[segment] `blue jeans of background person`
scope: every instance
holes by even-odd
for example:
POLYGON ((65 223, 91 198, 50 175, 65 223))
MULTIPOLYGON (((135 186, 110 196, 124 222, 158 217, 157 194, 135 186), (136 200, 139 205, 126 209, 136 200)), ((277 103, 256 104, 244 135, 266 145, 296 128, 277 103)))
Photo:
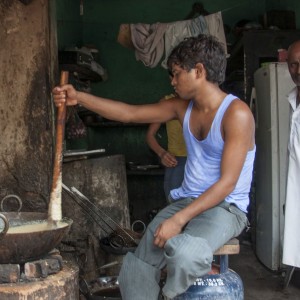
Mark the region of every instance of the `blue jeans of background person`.
POLYGON ((186 225, 181 233, 167 241, 163 249, 158 247, 153 244, 153 236, 156 229, 159 224, 170 217, 193 201, 190 197, 172 203, 159 212, 148 226, 146 231, 135 252, 136 253, 127 253, 124 259, 118 279, 123 300, 157 300, 160 293, 160 289, 159 285, 161 270, 167 266, 167 276, 166 283, 162 290, 163 294, 170 298, 180 294, 187 290, 189 286, 195 282, 196 278, 207 274, 211 269, 211 265, 213 258, 213 253, 230 239, 239 235, 248 223, 246 214, 235 206, 224 201, 217 206, 206 211, 200 214, 194 218, 186 225))
POLYGON ((176 167, 173 167, 165 168, 164 181, 164 190, 166 198, 167 200, 169 194, 171 190, 177 188, 181 186, 184 176, 184 170, 186 161, 186 157, 182 157, 176 156, 177 163, 176 167))

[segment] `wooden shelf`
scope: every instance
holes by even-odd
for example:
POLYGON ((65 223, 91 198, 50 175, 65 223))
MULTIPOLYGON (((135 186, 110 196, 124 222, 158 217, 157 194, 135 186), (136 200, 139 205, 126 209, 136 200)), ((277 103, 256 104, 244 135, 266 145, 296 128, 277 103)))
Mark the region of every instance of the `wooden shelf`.
POLYGON ((145 123, 125 123, 113 121, 104 121, 102 122, 97 122, 85 123, 86 126, 95 127, 142 127, 149 126, 149 124, 145 123))
POLYGON ((162 168, 157 168, 159 169, 140 170, 128 170, 127 168, 126 172, 128 176, 163 176, 164 174, 164 169, 162 168))

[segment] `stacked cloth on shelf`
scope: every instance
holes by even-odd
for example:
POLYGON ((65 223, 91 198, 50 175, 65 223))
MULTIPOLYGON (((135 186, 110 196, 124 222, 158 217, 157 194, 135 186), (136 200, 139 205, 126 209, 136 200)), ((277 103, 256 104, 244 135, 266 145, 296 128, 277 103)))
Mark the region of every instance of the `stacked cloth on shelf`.
MULTIPOLYGON (((143 62, 145 66, 153 68, 157 66, 165 53, 164 59, 161 64, 163 68, 167 68, 167 59, 173 48, 181 41, 185 38, 197 36, 201 33, 206 34, 210 34, 216 37, 224 46, 227 55, 227 50, 226 41, 221 11, 207 16, 201 15, 193 19, 168 23, 143 24, 143 23, 130 24, 130 31, 128 31, 135 53, 136 60, 143 62)), ((124 28, 125 24, 122 24, 120 28, 124 28)))

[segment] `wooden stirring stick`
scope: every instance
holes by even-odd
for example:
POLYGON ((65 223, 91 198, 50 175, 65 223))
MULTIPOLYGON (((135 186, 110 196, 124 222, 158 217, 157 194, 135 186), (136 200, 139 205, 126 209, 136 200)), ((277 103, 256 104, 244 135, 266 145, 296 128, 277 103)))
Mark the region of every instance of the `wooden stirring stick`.
MULTIPOLYGON (((61 199, 62 195, 62 172, 63 150, 63 144, 65 127, 66 111, 66 103, 58 107, 57 110, 56 136, 55 156, 53 170, 53 177, 52 186, 48 211, 48 219, 52 221, 60 221, 62 218, 62 203, 61 199)), ((60 86, 68 83, 69 71, 61 71, 60 82, 60 86)))

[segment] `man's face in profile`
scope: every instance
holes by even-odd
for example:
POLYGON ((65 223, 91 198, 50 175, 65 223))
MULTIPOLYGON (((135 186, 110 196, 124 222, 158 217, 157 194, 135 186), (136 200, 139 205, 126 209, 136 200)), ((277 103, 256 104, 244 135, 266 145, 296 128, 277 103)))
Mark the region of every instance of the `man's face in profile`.
POLYGON ((287 61, 290 74, 295 84, 300 87, 300 41, 299 41, 295 43, 289 48, 287 61))

